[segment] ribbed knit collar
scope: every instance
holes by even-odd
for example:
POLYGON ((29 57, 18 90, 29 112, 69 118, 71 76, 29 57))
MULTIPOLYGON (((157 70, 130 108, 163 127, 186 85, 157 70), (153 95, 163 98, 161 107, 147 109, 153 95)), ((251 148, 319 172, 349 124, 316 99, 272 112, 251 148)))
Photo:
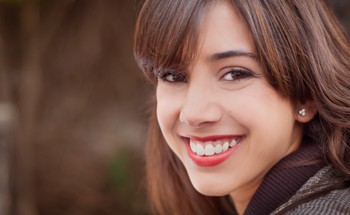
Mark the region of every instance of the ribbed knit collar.
POLYGON ((287 156, 277 163, 267 174, 246 209, 244 215, 265 215, 269 214, 279 206, 284 203, 295 194, 295 193, 307 180, 318 172, 326 164, 322 161, 321 152, 317 145, 305 140, 301 147, 295 152, 287 156), (311 162, 313 161, 319 161, 317 162, 311 162))

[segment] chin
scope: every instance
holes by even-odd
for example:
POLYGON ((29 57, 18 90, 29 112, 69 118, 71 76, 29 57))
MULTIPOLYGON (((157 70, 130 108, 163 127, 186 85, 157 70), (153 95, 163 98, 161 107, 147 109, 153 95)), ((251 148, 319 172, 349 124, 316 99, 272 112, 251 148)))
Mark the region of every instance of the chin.
POLYGON ((216 196, 216 197, 228 195, 231 192, 227 188, 222 186, 220 183, 221 182, 207 182, 199 181, 201 182, 196 181, 196 182, 191 180, 191 182, 194 187, 197 191, 203 195, 208 196, 216 196))

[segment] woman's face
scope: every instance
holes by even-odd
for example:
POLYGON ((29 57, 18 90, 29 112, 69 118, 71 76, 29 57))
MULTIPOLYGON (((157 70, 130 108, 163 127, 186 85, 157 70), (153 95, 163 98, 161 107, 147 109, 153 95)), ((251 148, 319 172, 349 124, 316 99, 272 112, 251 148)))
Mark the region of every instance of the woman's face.
POLYGON ((159 80, 157 88, 157 115, 160 127, 168 145, 183 163, 194 186, 201 194, 212 196, 219 196, 230 194, 250 198, 260 184, 267 171, 281 159, 298 148, 300 143, 302 130, 300 124, 295 121, 297 116, 290 100, 283 97, 271 87, 265 78, 261 67, 256 58, 256 54, 250 31, 244 20, 232 6, 220 0, 218 3, 207 11, 200 32, 201 37, 197 58, 186 71, 178 71, 170 69, 159 74, 159 80))

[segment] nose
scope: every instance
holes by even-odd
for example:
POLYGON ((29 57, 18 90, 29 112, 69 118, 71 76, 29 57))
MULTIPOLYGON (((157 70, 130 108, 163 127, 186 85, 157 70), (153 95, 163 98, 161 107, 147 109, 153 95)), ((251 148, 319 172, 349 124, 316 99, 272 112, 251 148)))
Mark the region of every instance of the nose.
POLYGON ((184 123, 189 126, 194 127, 198 127, 207 124, 213 123, 219 121, 222 116, 222 112, 221 111, 220 106, 216 100, 215 101, 215 96, 213 92, 208 88, 196 86, 193 87, 189 86, 186 96, 182 105, 179 117, 180 122, 184 123))

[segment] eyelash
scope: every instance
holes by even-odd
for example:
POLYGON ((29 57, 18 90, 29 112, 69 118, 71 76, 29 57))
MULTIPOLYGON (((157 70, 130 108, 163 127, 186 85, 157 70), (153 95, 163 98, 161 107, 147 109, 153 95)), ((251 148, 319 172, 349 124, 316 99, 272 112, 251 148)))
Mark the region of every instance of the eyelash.
POLYGON ((233 69, 229 69, 229 71, 225 73, 222 77, 223 80, 228 81, 241 81, 239 80, 244 79, 249 78, 254 76, 255 75, 251 72, 245 69, 239 68, 231 68, 233 69), (231 75, 232 80, 229 80, 225 79, 225 76, 229 75, 230 73, 231 75))
POLYGON ((166 82, 173 83, 183 82, 187 82, 187 75, 185 73, 178 71, 160 71, 157 75, 158 79, 166 82))
MULTIPOLYGON (((165 71, 161 71, 157 73, 158 80, 160 80, 171 83, 187 82, 187 76, 188 75, 183 72, 177 71, 171 71, 167 70, 165 71)), ((232 81, 236 82, 241 80, 244 79, 249 78, 254 76, 254 74, 248 70, 240 68, 232 68, 221 77, 224 81, 232 81), (230 73, 231 75, 232 80, 229 80, 225 79, 225 76, 229 75, 230 73)))

